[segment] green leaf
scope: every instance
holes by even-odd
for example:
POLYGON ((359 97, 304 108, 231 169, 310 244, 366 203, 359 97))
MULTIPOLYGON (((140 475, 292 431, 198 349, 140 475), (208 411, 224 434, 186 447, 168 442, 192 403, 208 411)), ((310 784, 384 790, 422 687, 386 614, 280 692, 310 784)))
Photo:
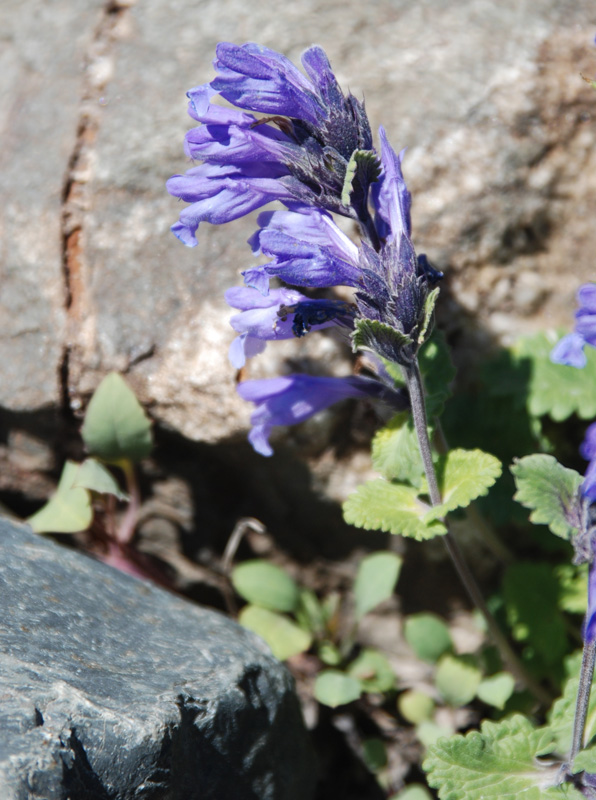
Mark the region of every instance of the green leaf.
POLYGON ((127 495, 121 491, 119 486, 115 478, 105 465, 93 458, 88 458, 79 466, 73 486, 89 490, 101 494, 109 494, 113 495, 120 500, 127 500, 127 495))
POLYGON ((549 563, 519 562, 508 567, 503 580, 503 594, 508 621, 514 638, 518 641, 527 643, 534 650, 535 668, 539 668, 547 675, 552 678, 560 673, 562 660, 568 648, 566 626, 565 621, 557 605, 558 584, 549 563))
POLYGON ((467 659, 447 654, 438 663, 435 679, 435 685, 447 703, 456 707, 468 704, 474 697, 480 684, 482 677, 480 669, 467 659))
POLYGON ((325 611, 315 594, 311 590, 303 588, 299 590, 299 601, 295 613, 296 618, 301 626, 315 634, 324 634, 326 623, 325 611))
POLYGON ((418 355, 420 369, 423 377, 426 395, 427 415, 429 419, 441 416, 446 401, 451 395, 450 387, 455 377, 456 371, 451 359, 450 350, 446 342, 444 334, 436 329, 429 339, 421 348, 418 355))
POLYGON ((300 591, 294 580, 282 569, 264 560, 250 560, 240 564, 233 569, 231 577, 232 583, 238 594, 250 603, 275 611, 286 612, 294 612, 300 600, 300 591))
POLYGON ((574 614, 585 614, 587 605, 588 581, 588 565, 586 563, 578 566, 570 564, 562 564, 555 567, 553 571, 559 585, 558 600, 558 605, 561 610, 574 614))
POLYGON ((480 450, 469 450, 455 449, 440 458, 437 470, 443 503, 434 507, 428 511, 425 517, 426 521, 443 517, 449 512, 457 508, 465 508, 478 497, 485 495, 500 475, 502 470, 500 461, 493 456, 480 450))
POLYGON ((510 673, 502 672, 483 679, 479 685, 477 691, 478 698, 487 704, 502 710, 513 693, 515 686, 515 681, 513 677, 510 673))
POLYGON ((317 648, 317 653, 321 661, 328 666, 334 667, 340 665, 343 659, 340 651, 334 644, 328 641, 322 641, 317 648))
POLYGON ((138 461, 148 456, 152 447, 151 423, 133 392, 118 373, 110 373, 102 380, 91 399, 86 412, 84 424, 81 433, 88 451, 101 460, 114 463, 123 460, 138 461))
POLYGON ((370 150, 360 150, 356 149, 353 152, 348 163, 341 194, 341 203, 348 208, 351 204, 351 195, 353 192, 359 197, 366 194, 364 190, 373 182, 377 181, 381 173, 381 167, 379 158, 375 152, 370 150))
POLYGON ((401 351, 412 347, 414 343, 411 337, 387 324, 379 321, 364 318, 355 320, 355 328, 351 335, 353 351, 363 350, 372 352, 395 363, 399 363, 401 351))
POLYGON ((435 708, 435 704, 431 697, 424 693, 414 690, 407 690, 400 694, 397 701, 399 713, 409 722, 416 725, 432 717, 435 708))
POLYGON ((387 750, 384 742, 378 738, 372 738, 363 741, 362 746, 364 762, 369 770, 374 773, 380 771, 386 766, 388 761, 387 754, 387 750))
POLYGON ((375 649, 364 649, 348 667, 347 674, 359 681, 363 691, 371 693, 384 693, 395 687, 395 673, 384 655, 375 649))
POLYGON ((361 528, 377 530, 410 537, 420 541, 444 534, 448 531, 444 524, 437 520, 432 520, 427 524, 421 518, 430 507, 418 498, 418 491, 411 487, 378 479, 363 484, 345 502, 343 506, 344 517, 347 522, 361 528))
MULTIPOLYGON (((560 754, 564 759, 569 753, 571 748, 575 709, 577 697, 582 656, 581 650, 566 659, 566 670, 568 677, 563 689, 563 695, 553 705, 548 715, 548 729, 555 742, 554 752, 560 754)), ((584 743, 589 743, 596 734, 596 692, 592 683, 592 690, 590 696, 584 736, 584 743)))
POLYGON ((381 473, 386 480, 394 480, 411 484, 416 487, 421 487, 424 470, 417 438, 410 413, 405 411, 393 417, 389 424, 378 431, 372 442, 372 460, 374 469, 381 473))
POLYGON ((339 671, 333 670, 324 670, 317 676, 314 687, 314 695, 318 702, 333 708, 349 703, 359 698, 362 693, 361 685, 359 681, 339 671))
POLYGON ((391 796, 388 800, 432 800, 432 797, 428 789, 424 786, 420 784, 409 784, 408 786, 397 794, 391 796))
POLYGON ((464 736, 458 735, 441 741, 431 747, 422 768, 428 773, 429 786, 439 790, 440 800, 549 800, 562 799, 580 800, 582 795, 570 785, 558 786, 560 764, 541 766, 536 757, 552 752, 552 740, 548 731, 543 729, 534 729, 529 721, 520 715, 516 715, 497 723, 483 721, 480 731, 473 731, 464 736))
POLYGON ((452 735, 454 732, 453 728, 448 727, 444 725, 439 724, 433 720, 423 720, 416 728, 416 734, 421 743, 427 748, 436 743, 441 739, 452 735))
POLYGON ((243 608, 239 615, 239 623, 259 636, 269 645, 274 656, 282 661, 309 649, 312 639, 309 633, 305 631, 285 616, 258 606, 248 605, 243 608))
POLYGON ((550 353, 560 337, 552 331, 522 338, 512 347, 516 357, 519 361, 527 360, 531 365, 529 372, 527 391, 527 406, 530 413, 536 417, 547 414, 556 421, 565 420, 574 413, 583 419, 591 419, 596 416, 596 393, 594 389, 596 382, 596 348, 585 347, 587 363, 583 370, 550 362, 550 353))
POLYGON ((355 579, 354 588, 356 619, 360 620, 366 614, 382 602, 391 597, 398 579, 403 561, 401 557, 391 552, 377 552, 363 558, 361 562, 355 579))
POLYGON ((517 489, 514 499, 527 508, 533 509, 529 520, 536 524, 546 524, 554 534, 568 540, 578 532, 581 526, 580 509, 578 499, 580 486, 583 480, 582 476, 574 470, 563 467, 553 456, 542 454, 534 454, 517 460, 510 470, 514 476, 517 489))
POLYGON ((85 488, 73 488, 79 469, 79 465, 72 461, 67 461, 64 466, 63 471, 56 492, 43 507, 27 520, 32 529, 38 533, 74 533, 85 530, 90 526, 93 518, 93 512, 90 494, 85 488))
POLYGON ((406 620, 404 627, 404 635, 406 640, 420 659, 434 664, 444 653, 452 648, 452 643, 448 627, 440 618, 433 614, 427 613, 420 613, 409 616, 406 620))
POLYGON ((574 760, 572 767, 572 772, 577 773, 583 771, 593 774, 596 773, 596 747, 593 746, 578 753, 574 760))
POLYGON ((417 337, 418 344, 422 344, 430 331, 433 321, 434 310, 440 291, 439 287, 435 287, 428 295, 425 302, 424 314, 424 318, 417 337))

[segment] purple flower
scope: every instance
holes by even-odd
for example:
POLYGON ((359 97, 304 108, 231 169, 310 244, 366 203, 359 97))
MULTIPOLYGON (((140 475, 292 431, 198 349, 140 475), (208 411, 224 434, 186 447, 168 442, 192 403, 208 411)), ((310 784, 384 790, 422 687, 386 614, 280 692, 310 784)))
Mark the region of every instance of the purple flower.
POLYGON ((251 418, 252 429, 249 435, 249 440, 256 451, 265 456, 273 455, 273 451, 269 443, 269 437, 273 426, 298 424, 320 411, 346 398, 373 398, 390 403, 398 410, 407 407, 407 401, 402 393, 384 386, 378 381, 357 376, 341 378, 327 377, 318 377, 301 374, 262 380, 253 380, 240 383, 237 388, 241 397, 256 404, 256 408, 251 418))
POLYGON ((580 368, 586 367, 587 360, 584 351, 585 344, 596 348, 596 283, 588 283, 579 288, 577 295, 579 307, 575 314, 575 331, 562 338, 552 351, 550 358, 555 363, 580 368))
POLYGON ((580 448, 580 453, 583 458, 590 462, 585 474, 581 489, 582 496, 587 498, 592 502, 596 502, 596 421, 588 427, 584 440, 580 448))
POLYGON ((360 270, 358 264, 358 248, 337 226, 330 214, 322 210, 297 205, 292 211, 263 212, 257 221, 261 227, 249 241, 255 254, 263 253, 273 258, 270 262, 243 272, 245 283, 256 288, 263 293, 267 293, 270 278, 278 278, 291 285, 317 288, 344 285, 355 287, 360 285, 360 270))
POLYGON ((588 590, 588 598, 587 609, 583 629, 583 637, 586 644, 592 644, 596 639, 596 563, 592 562, 589 567, 588 590))
POLYGON ((350 324, 351 314, 349 306, 341 301, 327 300, 313 300, 293 290, 283 288, 272 290, 265 297, 253 288, 241 287, 233 287, 224 294, 229 305, 242 312, 233 316, 230 322, 235 331, 240 334, 232 343, 229 353, 231 364, 238 369, 244 366, 246 359, 262 352, 265 348, 266 341, 287 339, 303 335, 311 329, 318 330, 337 324, 350 324))
POLYGON ((167 181, 169 193, 193 204, 180 215, 172 230, 185 245, 196 246, 196 229, 202 221, 219 224, 233 220, 276 199, 288 204, 298 202, 332 210, 357 219, 363 210, 342 203, 345 176, 353 153, 357 150, 372 151, 372 136, 364 108, 352 95, 343 96, 324 52, 314 46, 303 54, 302 63, 309 77, 304 75, 283 55, 251 43, 240 46, 222 42, 217 48, 214 65, 219 75, 210 83, 189 91, 189 114, 203 125, 187 134, 185 144, 186 154, 205 163, 167 181), (261 112, 273 115, 264 119, 233 109, 224 109, 210 102, 216 94, 248 111, 261 112))

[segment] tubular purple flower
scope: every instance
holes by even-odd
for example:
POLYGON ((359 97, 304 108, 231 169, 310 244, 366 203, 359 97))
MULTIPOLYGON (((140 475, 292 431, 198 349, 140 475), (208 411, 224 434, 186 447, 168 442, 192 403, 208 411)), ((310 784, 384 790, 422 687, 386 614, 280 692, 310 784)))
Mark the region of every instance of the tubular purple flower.
POLYGON ((404 180, 401 168, 401 163, 406 150, 402 150, 397 156, 389 143, 384 128, 380 125, 379 134, 381 145, 381 159, 383 170, 379 181, 372 185, 373 202, 377 213, 376 221, 377 229, 380 239, 390 242, 396 239, 400 240, 402 235, 411 238, 411 197, 404 180))
POLYGON ((342 378, 320 377, 301 374, 262 380, 247 381, 239 384, 237 388, 238 392, 243 399, 253 402, 256 408, 251 418, 252 429, 249 435, 249 440, 256 452, 268 457, 274 453, 268 440, 273 427, 300 423, 318 412, 346 398, 372 398, 387 402, 402 410, 407 404, 403 394, 384 386, 378 381, 357 376, 342 378))
POLYGON ((596 639, 596 563, 592 562, 589 567, 588 590, 588 598, 587 609, 583 629, 583 637, 586 644, 592 644, 596 639))
POLYGON ((259 217, 260 228, 249 241, 255 254, 263 253, 274 258, 271 262, 242 272, 246 283, 264 293, 268 292, 269 278, 276 277, 291 285, 318 288, 340 285, 360 286, 360 271, 358 265, 358 248, 335 224, 331 216, 327 212, 312 208, 300 207, 291 211, 264 212, 259 217))
POLYGON ((228 355, 233 366, 238 369, 244 366, 246 359, 263 352, 267 340, 280 340, 293 338, 310 330, 319 330, 341 322, 341 318, 347 314, 346 304, 339 305, 337 301, 313 300, 293 290, 283 288, 271 290, 268 295, 264 296, 253 288, 243 287, 235 287, 226 291, 225 298, 229 305, 242 312, 231 317, 230 322, 234 330, 240 334, 232 343, 228 355))
POLYGON ((596 502, 596 421, 588 427, 584 440, 580 448, 580 453, 583 458, 590 462, 585 474, 581 489, 582 496, 586 498, 592 502, 596 502))
POLYGON ((281 54, 251 43, 240 46, 222 42, 218 47, 214 65, 219 74, 211 83, 196 87, 189 92, 188 114, 203 125, 187 134, 185 144, 186 155, 206 162, 182 176, 175 176, 166 184, 169 192, 195 205, 183 212, 172 230, 185 245, 196 246, 196 229, 201 220, 217 224, 233 220, 275 199, 290 205, 297 202, 329 209, 357 219, 361 210, 344 205, 344 179, 354 150, 372 150, 372 136, 363 105, 350 95, 344 97, 334 77, 324 52, 316 46, 307 50, 302 59, 309 76, 305 76, 281 54), (274 114, 262 120, 236 109, 225 109, 210 102, 218 93, 224 98, 250 111, 274 114), (230 167, 230 172, 217 172, 216 165, 230 167))
POLYGON ((596 283, 590 283, 582 285, 577 294, 577 299, 579 307, 575 314, 576 321, 575 326, 575 331, 562 338, 553 349, 550 356, 552 362, 581 369, 586 366, 587 360, 584 350, 586 344, 596 348, 596 283))

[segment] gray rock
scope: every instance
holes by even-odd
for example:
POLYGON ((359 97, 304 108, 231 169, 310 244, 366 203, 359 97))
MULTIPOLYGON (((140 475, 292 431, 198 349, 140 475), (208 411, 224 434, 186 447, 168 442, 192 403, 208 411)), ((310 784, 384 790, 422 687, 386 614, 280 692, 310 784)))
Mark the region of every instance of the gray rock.
POLYGON ((0 588, 3 617, 0 642, 2 708, 0 712, 0 783, 2 800, 189 800, 226 800, 305 800, 313 795, 314 774, 309 746, 289 674, 259 639, 219 614, 191 604, 147 583, 130 577, 36 535, 28 529, 0 519, 1 547, 0 588))
MULTIPOLYGON (((593 276, 596 145, 593 92, 578 75, 595 73, 594 8, 590 0, 531 3, 462 0, 448 5, 437 0, 332 4, 314 0, 274 5, 227 0, 224 14, 219 0, 154 0, 110 6, 99 17, 96 4, 56 0, 48 25, 36 24, 41 3, 30 0, 3 8, 10 48, 2 78, 1 156, 10 203, 0 209, 7 236, 1 257, 6 314, 0 315, 0 403, 27 409, 57 401, 57 369, 63 347, 71 350, 63 382, 76 409, 108 369, 128 370, 136 391, 158 419, 196 441, 216 442, 246 428, 251 408, 237 398, 226 351, 232 335, 222 294, 252 260, 246 240, 254 228, 254 216, 220 228, 203 225, 198 249, 187 250, 167 232, 180 207, 164 190, 165 179, 187 167, 182 150, 183 134, 192 124, 185 111, 185 90, 213 76, 211 62, 217 40, 258 41, 296 59, 315 40, 326 48, 341 84, 365 100, 374 129, 383 122, 396 148, 409 147, 404 169, 414 197, 414 240, 449 274, 438 312, 447 326, 463 327, 467 313, 502 339, 546 325, 572 324, 573 295, 578 285, 593 276), (64 264, 58 247, 60 176, 68 172, 71 191, 63 208, 64 264), (66 289, 72 300, 65 316, 60 300, 66 289), (36 215, 36 226, 24 226, 27 213, 36 215), (62 267, 69 281, 61 286, 62 267)), ((351 367, 344 346, 325 335, 274 345, 250 365, 250 376, 259 377, 307 367, 345 375, 351 367)))

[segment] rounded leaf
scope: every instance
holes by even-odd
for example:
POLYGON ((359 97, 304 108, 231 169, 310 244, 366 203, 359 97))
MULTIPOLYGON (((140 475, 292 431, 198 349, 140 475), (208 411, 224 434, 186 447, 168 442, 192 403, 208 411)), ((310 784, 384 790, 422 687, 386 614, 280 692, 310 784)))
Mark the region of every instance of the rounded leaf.
POLYGON ((382 602, 391 597, 398 579, 403 559, 391 552, 378 552, 367 556, 361 561, 354 585, 354 591, 356 611, 356 616, 358 620, 382 602))
POLYGON ((445 655, 438 665, 435 680, 436 686, 446 702, 453 706, 458 707, 465 705, 473 699, 480 684, 482 676, 478 667, 463 658, 458 658, 452 655, 445 655))
POLYGON ((425 661, 432 663, 436 662, 440 656, 453 646, 447 625, 436 615, 428 613, 421 613, 407 617, 404 628, 404 636, 418 657, 425 661))
POLYGON ((487 704, 502 710, 514 691, 515 685, 515 681, 512 675, 506 672, 502 672, 484 679, 479 685, 477 691, 478 698, 487 704))
POLYGON ((362 693, 361 685, 359 681, 339 671, 333 670, 324 670, 317 677, 314 688, 314 696, 319 702, 332 708, 349 703, 359 698, 362 693))
POLYGON ((435 707, 435 704, 431 697, 419 691, 413 690, 407 690, 400 694, 397 701, 398 709, 402 716, 409 722, 415 725, 419 724, 424 721, 431 718, 435 707))
POLYGON ((239 615, 239 623, 259 636, 269 645, 274 656, 280 660, 284 660, 309 649, 312 640, 310 635, 285 616, 257 606, 250 605, 243 608, 239 615))
POLYGON ((349 675, 359 681, 363 690, 367 692, 376 693, 382 693, 391 690, 395 685, 395 674, 390 664, 383 654, 374 649, 364 649, 349 666, 347 671, 349 675))
POLYGON ((264 560, 250 560, 240 564, 233 569, 231 578, 234 587, 238 594, 250 603, 275 611, 286 612, 293 612, 297 607, 300 597, 299 588, 292 578, 282 569, 264 560))

